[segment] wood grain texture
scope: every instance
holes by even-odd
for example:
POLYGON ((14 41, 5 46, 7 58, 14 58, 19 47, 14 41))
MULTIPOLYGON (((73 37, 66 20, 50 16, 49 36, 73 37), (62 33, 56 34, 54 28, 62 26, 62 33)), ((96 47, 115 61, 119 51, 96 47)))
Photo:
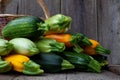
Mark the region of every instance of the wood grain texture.
POLYGON ((20 75, 18 73, 10 72, 9 73, 1 74, 0 75, 0 80, 12 80, 16 77, 20 75))
POLYGON ((81 14, 82 10, 81 5, 82 7, 81 3, 82 4, 81 0, 75 0, 77 1, 71 0, 61 0, 61 13, 65 15, 71 16, 72 20, 72 24, 71 27, 72 25, 70 32, 74 32, 72 33, 77 32, 83 32, 83 27, 84 29, 83 25, 84 26, 83 22, 82 18, 83 20, 82 12, 81 14), (72 4, 73 4, 73 5, 72 6, 72 4))
POLYGON ((67 80, 120 80, 120 76, 116 75, 113 73, 106 71, 104 71, 101 73, 96 74, 98 73, 91 73, 87 72, 89 73, 82 72, 80 73, 78 72, 71 74, 68 73, 67 76, 67 80))
POLYGON ((97 13, 96 0, 75 0, 77 1, 71 0, 61 0, 61 13, 71 16, 73 20, 72 22, 72 26, 70 32, 80 32, 86 35, 91 38, 97 39, 97 13))
POLYGON ((9 72, 8 74, 4 74, 0 75, 0 80, 57 80, 55 79, 60 80, 66 80, 66 73, 47 73, 35 76, 29 76, 15 73, 11 73, 11 75, 9 72))
POLYGON ((111 55, 107 57, 109 57, 109 63, 112 64, 120 64, 120 53, 119 55, 120 49, 120 33, 119 35, 120 31, 120 18, 119 14, 120 14, 119 10, 120 6, 120 0, 98 0, 98 10, 97 8, 98 12, 98 33, 99 41, 101 44, 102 45, 105 47, 110 49, 111 51, 111 55))
POLYGON ((59 73, 49 73, 51 74, 47 73, 42 75, 36 76, 32 76, 18 75, 13 75, 15 74, 11 75, 13 74, 9 75, 0 75, 0 80, 120 80, 120 76, 108 71, 104 71, 101 73, 92 73, 86 72, 88 73, 84 72, 73 72, 59 73))
POLYGON ((120 65, 114 65, 116 64, 112 65, 109 65, 109 70, 119 75, 120 75, 120 65))
POLYGON ((13 79, 14 80, 57 80, 55 79, 60 80, 66 80, 66 76, 65 73, 61 73, 63 74, 45 74, 38 76, 19 76, 13 79))
MULTIPOLYGON (((4 13, 15 14, 19 14, 32 15, 36 16, 45 17, 42 9, 41 8, 41 7, 37 2, 36 0, 28 0, 30 1, 26 0, 12 0, 10 4, 5 6, 4 9, 5 7, 4 12, 4 13)), ((51 16, 55 14, 60 13, 60 0, 56 0, 58 1, 54 0, 56 1, 44 0, 46 5, 47 5, 48 8, 51 14, 51 16)))
POLYGON ((4 13, 5 9, 6 6, 10 4, 9 3, 12 1, 10 0, 1 0, 0 3, 0 13, 4 13))
POLYGON ((5 13, 12 14, 17 14, 18 13, 17 10, 18 7, 17 6, 18 2, 17 4, 18 0, 11 0, 11 1, 8 5, 4 6, 4 13, 7 14, 5 13))
POLYGON ((96 39, 97 41, 97 4, 96 6, 97 0, 83 0, 82 7, 83 11, 82 12, 83 16, 82 14, 83 18, 84 23, 83 21, 84 26, 82 27, 84 27, 84 31, 86 35, 90 38, 96 39))

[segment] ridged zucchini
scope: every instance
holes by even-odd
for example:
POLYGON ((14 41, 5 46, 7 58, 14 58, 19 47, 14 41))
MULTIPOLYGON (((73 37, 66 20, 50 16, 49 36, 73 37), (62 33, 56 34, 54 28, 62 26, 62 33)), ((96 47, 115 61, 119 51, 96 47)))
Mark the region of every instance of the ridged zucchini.
POLYGON ((41 30, 40 32, 38 29, 37 23, 39 23, 44 22, 44 21, 37 17, 33 16, 27 16, 23 17, 17 18, 9 22, 2 30, 2 36, 4 36, 4 37, 9 39, 21 37, 30 38, 35 38, 39 36, 40 34, 41 36, 43 31, 41 30))

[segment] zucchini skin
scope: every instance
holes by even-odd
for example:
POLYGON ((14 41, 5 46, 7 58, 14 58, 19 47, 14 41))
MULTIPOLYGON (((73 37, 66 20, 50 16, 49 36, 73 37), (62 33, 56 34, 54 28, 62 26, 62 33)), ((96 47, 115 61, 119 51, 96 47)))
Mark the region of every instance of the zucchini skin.
POLYGON ((101 72, 101 67, 100 63, 90 56, 86 54, 82 53, 78 53, 74 51, 74 52, 69 51, 65 51, 62 56, 67 60, 74 65, 76 69, 80 71, 84 71, 97 72, 97 73, 101 72))
POLYGON ((71 51, 65 51, 64 53, 63 51, 62 57, 63 57, 74 65, 75 65, 75 67, 76 69, 82 71, 80 70, 85 71, 87 69, 87 65, 88 65, 91 59, 90 58, 90 57, 85 54, 73 52, 71 51))
POLYGON ((27 16, 23 17, 17 18, 9 22, 2 30, 2 36, 9 39, 21 37, 28 38, 32 38, 30 39, 38 37, 40 35, 42 35, 41 31, 36 30, 38 29, 37 23, 39 23, 44 22, 44 21, 37 17, 33 16, 27 16))
POLYGON ((31 61, 32 60, 38 64, 42 66, 40 67, 46 72, 53 73, 61 71, 61 67, 63 67, 61 65, 63 61, 63 59, 59 56, 57 54, 51 53, 41 53, 36 55, 35 55, 31 57, 31 61))

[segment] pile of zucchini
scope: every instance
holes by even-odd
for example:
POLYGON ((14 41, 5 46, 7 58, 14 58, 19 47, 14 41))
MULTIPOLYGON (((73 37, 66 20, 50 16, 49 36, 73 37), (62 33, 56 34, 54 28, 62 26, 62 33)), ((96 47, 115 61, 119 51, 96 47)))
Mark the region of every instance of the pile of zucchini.
POLYGON ((55 73, 67 70, 67 71, 72 70, 82 71, 89 72, 95 72, 100 73, 106 66, 107 68, 108 63, 106 55, 110 55, 110 50, 105 48, 97 41, 93 39, 91 39, 81 33, 68 33, 66 32, 70 29, 72 20, 71 17, 63 15, 64 14, 57 14, 43 21, 43 20, 38 17, 32 16, 26 16, 18 18, 15 19, 6 24, 2 30, 2 35, 0 41, 0 73, 5 73, 11 71, 13 71, 21 73, 28 75, 37 75, 42 74, 46 72, 53 73, 55 73))

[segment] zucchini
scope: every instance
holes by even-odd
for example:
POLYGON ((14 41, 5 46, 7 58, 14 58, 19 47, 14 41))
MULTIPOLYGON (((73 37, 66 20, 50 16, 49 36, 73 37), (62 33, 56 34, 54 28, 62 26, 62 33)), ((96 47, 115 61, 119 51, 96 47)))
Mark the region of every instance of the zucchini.
POLYGON ((41 53, 36 55, 35 55, 31 57, 31 61, 32 60, 37 63, 40 64, 42 69, 46 72, 51 72, 51 73, 55 72, 59 72, 63 70, 73 69, 74 67, 74 65, 73 65, 68 61, 64 59, 60 56, 56 54, 52 53, 41 53))
POLYGON ((104 69, 108 69, 108 66, 109 62, 108 64, 107 56, 98 54, 99 55, 93 55, 92 57, 99 62, 103 70, 104 69))
POLYGON ((37 47, 34 42, 29 39, 25 38, 16 38, 9 40, 9 43, 13 45, 12 53, 20 54, 23 55, 27 56, 31 56, 35 55, 39 53, 39 49, 37 47))
POLYGON ((10 62, 2 60, 1 56, 0 59, 0 73, 2 73, 9 72, 12 68, 12 66, 10 62))
POLYGON ((42 38, 37 41, 35 43, 38 48, 40 52, 44 53, 55 52, 63 52, 65 49, 65 44, 61 42, 57 42, 57 41, 53 39, 48 39, 42 38))
POLYGON ((37 17, 33 16, 27 16, 23 17, 17 18, 9 22, 2 30, 2 36, 8 39, 16 38, 20 37, 31 38, 31 39, 36 38, 41 35, 43 34, 43 29, 38 30, 38 25, 36 24, 41 23, 45 22, 44 21, 37 17))
POLYGON ((83 53, 78 53, 74 51, 64 51, 62 56, 67 60, 74 65, 75 65, 75 67, 77 70, 84 71, 99 72, 101 72, 101 66, 99 62, 94 59, 90 56, 83 53))

